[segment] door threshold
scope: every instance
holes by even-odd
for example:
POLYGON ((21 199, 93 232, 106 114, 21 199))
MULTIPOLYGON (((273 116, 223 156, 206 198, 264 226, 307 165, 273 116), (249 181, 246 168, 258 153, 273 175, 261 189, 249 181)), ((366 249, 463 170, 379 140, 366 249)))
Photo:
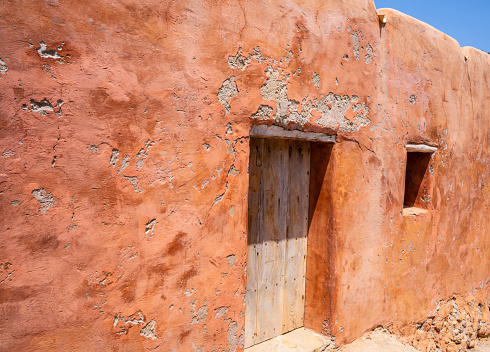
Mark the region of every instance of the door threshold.
POLYGON ((301 327, 285 334, 276 337, 258 344, 245 349, 245 352, 317 352, 322 350, 328 344, 326 339, 320 335, 313 332, 303 327, 301 327))

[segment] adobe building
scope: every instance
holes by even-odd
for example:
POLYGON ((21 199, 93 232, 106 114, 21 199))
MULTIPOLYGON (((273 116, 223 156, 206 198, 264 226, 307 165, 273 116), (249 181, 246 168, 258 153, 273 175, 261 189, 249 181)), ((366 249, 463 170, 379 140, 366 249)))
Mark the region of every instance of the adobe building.
POLYGON ((5 0, 0 3, 0 145, 1 226, 0 259, 0 351, 239 351, 303 326, 330 339, 329 349, 346 344, 380 325, 421 350, 462 351, 489 336, 490 206, 490 54, 471 48, 461 48, 455 40, 424 23, 391 9, 376 9, 373 0, 237 1, 144 1, 5 0))

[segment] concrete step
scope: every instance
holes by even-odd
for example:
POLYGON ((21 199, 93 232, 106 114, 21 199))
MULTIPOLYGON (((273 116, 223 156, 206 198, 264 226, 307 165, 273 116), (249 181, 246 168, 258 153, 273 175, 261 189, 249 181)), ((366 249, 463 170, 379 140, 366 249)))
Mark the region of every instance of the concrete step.
POLYGON ((310 330, 303 328, 299 328, 290 332, 245 349, 245 352, 317 352, 322 351, 327 342, 326 338, 310 331, 310 330))

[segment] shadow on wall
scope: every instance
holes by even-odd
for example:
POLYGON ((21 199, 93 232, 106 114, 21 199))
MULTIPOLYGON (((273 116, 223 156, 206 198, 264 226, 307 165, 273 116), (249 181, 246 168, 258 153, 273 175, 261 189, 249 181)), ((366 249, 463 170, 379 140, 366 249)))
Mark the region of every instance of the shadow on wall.
POLYGON ((308 229, 310 229, 313 218, 321 191, 324 184, 326 171, 331 157, 334 144, 326 143, 311 143, 311 157, 309 198, 310 198, 308 222, 308 229))

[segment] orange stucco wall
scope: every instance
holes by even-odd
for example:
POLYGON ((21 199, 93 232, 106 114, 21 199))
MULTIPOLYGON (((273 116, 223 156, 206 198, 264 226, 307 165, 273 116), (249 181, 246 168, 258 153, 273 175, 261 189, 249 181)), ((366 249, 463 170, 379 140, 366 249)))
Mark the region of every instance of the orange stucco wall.
POLYGON ((337 343, 346 343, 379 324, 402 328, 425 317, 438 301, 458 295, 488 302, 490 239, 486 229, 489 224, 488 201, 490 122, 490 56, 473 48, 460 48, 457 42, 429 26, 393 10, 378 10, 387 17, 387 25, 380 25, 373 1, 358 0, 338 1, 114 1, 84 2, 63 0, 1 2, 0 6, 0 193, 1 200, 0 287, 0 350, 187 351, 240 351, 243 346, 245 305, 249 134, 252 124, 271 124, 337 135, 337 143, 331 147, 317 146, 312 177, 316 185, 310 220, 305 326, 335 335, 337 343), (407 142, 430 144, 438 148, 431 162, 431 187, 427 213, 417 216, 402 216, 407 142))

